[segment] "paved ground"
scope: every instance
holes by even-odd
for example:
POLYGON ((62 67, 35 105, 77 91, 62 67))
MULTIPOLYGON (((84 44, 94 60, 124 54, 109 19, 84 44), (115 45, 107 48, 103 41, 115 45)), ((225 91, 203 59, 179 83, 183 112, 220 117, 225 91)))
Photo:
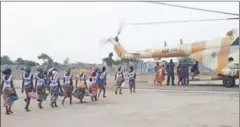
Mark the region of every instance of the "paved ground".
POLYGON ((14 115, 8 116, 4 115, 4 108, 2 108, 2 127, 54 127, 52 126, 61 127, 73 126, 92 127, 96 126, 101 127, 145 127, 149 126, 154 127, 239 127, 239 97, 237 92, 230 92, 222 91, 218 93, 210 92, 200 92, 194 91, 190 92, 184 91, 179 86, 178 91, 154 90, 144 90, 139 89, 136 94, 129 94, 129 90, 124 90, 124 95, 114 95, 112 91, 108 90, 108 97, 104 99, 102 98, 97 102, 90 102, 88 96, 85 100, 88 102, 84 104, 79 104, 77 100, 74 100, 75 104, 70 106, 67 104, 56 109, 50 108, 49 103, 45 102, 45 108, 41 110, 37 108, 37 104, 34 100, 31 106, 32 112, 26 113, 23 109, 24 105, 22 93, 21 95, 21 99, 15 103, 13 110, 15 111, 14 115))
MULTIPOLYGON (((239 90, 240 90, 238 85, 234 86, 236 87, 230 88, 225 88, 224 86, 217 84, 196 84, 192 85, 194 84, 187 86, 170 86, 172 85, 168 86, 165 85, 161 86, 157 86, 153 84, 149 84, 139 83, 135 86, 139 89, 147 89, 154 90, 175 91, 198 91, 215 92, 239 92, 239 90)), ((127 89, 128 89, 128 86, 124 87, 127 89)))

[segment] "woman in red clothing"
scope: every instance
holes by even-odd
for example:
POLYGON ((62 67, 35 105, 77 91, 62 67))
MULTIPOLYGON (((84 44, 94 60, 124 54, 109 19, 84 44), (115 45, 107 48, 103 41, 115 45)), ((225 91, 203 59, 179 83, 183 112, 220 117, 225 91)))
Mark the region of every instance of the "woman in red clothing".
POLYGON ((163 64, 159 70, 158 80, 157 78, 158 82, 158 84, 161 85, 162 85, 162 84, 165 79, 165 68, 163 64))
POLYGON ((178 81, 177 85, 180 85, 182 78, 181 76, 182 66, 180 62, 179 65, 178 64, 177 69, 178 81))

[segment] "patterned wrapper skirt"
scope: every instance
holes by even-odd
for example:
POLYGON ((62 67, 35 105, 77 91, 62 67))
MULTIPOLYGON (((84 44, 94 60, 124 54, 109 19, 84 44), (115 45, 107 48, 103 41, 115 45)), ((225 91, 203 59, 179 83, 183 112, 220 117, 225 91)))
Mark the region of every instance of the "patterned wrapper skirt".
POLYGON ((92 96, 97 96, 98 92, 98 85, 97 84, 93 84, 91 94, 92 92, 92 96))
POLYGON ((40 85, 38 86, 37 87, 38 101, 42 101, 45 100, 46 96, 46 91, 44 86, 40 85))
POLYGON ((4 105, 2 106, 7 107, 5 106, 10 106, 14 103, 13 102, 11 99, 11 95, 15 93, 12 88, 5 88, 3 89, 3 93, 4 105))
POLYGON ((72 95, 73 87, 72 85, 64 85, 65 98, 66 97, 70 97, 72 95))
POLYGON ((121 87, 121 86, 123 82, 123 80, 117 80, 117 87, 121 87))
POLYGON ((80 99, 81 96, 85 96, 85 88, 78 88, 73 92, 73 96, 77 98, 78 99, 80 99))
POLYGON ((100 90, 101 89, 105 89, 106 87, 106 81, 102 81, 99 85, 100 90))
POLYGON ((129 86, 131 87, 135 87, 135 80, 133 79, 129 79, 129 86))
POLYGON ((58 86, 50 86, 51 100, 51 102, 56 102, 59 94, 59 90, 58 86))
POLYGON ((24 87, 26 95, 26 99, 30 99, 30 96, 29 98, 28 93, 32 92, 32 88, 31 85, 25 85, 24 87))

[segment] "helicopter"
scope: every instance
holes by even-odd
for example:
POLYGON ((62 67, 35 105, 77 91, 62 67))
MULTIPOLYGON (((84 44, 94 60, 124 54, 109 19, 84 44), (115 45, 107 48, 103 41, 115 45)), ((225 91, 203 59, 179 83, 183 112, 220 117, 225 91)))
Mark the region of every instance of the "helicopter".
MULTIPOLYGON (((112 43, 114 51, 121 59, 130 60, 147 59, 152 58, 156 60, 159 60, 163 58, 180 57, 188 57, 210 69, 216 72, 217 75, 209 78, 210 81, 215 80, 222 80, 225 87, 231 87, 235 86, 235 79, 239 77, 239 28, 234 28, 226 32, 226 35, 221 38, 213 39, 214 40, 197 41, 189 43, 183 44, 182 38, 180 40, 180 44, 176 45, 172 47, 168 47, 165 40, 163 48, 152 49, 148 49, 140 51, 134 52, 129 52, 125 50, 119 41, 119 36, 121 32, 123 27, 123 23, 121 23, 117 33, 115 37, 111 37, 102 41, 102 43, 112 43)), ((161 2, 151 2, 157 4, 188 9, 198 10, 216 13, 239 16, 240 15, 239 14, 223 12, 220 11, 203 9, 177 5, 169 4, 161 2)), ((207 21, 228 20, 239 20, 239 17, 234 18, 215 19, 180 21, 155 22, 141 23, 136 23, 133 25, 141 25, 162 23, 168 23, 191 22, 207 21)))
POLYGON ((227 87, 233 87, 235 84, 235 79, 239 77, 239 66, 238 68, 239 62, 239 28, 229 30, 224 37, 216 39, 204 41, 197 41, 190 43, 183 44, 182 39, 179 44, 172 47, 168 47, 165 41, 165 45, 161 48, 153 49, 148 49, 140 51, 134 52, 129 52, 125 50, 119 41, 119 36, 122 30, 122 25, 120 25, 119 29, 115 37, 113 37, 103 40, 102 43, 111 43, 115 52, 120 59, 125 60, 130 60, 147 59, 151 58, 159 60, 162 58, 181 57, 189 57, 194 60, 214 71, 216 70, 217 76, 211 78, 208 80, 223 80, 223 85, 227 87))

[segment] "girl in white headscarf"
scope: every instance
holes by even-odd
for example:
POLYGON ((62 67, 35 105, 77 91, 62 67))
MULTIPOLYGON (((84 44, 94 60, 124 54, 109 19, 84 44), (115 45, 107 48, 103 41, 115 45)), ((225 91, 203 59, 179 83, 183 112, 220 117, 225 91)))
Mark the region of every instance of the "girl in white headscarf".
POLYGON ((61 87, 57 71, 57 70, 53 68, 48 71, 50 73, 48 73, 50 77, 50 85, 51 101, 51 107, 58 107, 57 102, 58 97, 59 93, 59 89, 61 93, 62 91, 63 93, 63 91, 61 87))

